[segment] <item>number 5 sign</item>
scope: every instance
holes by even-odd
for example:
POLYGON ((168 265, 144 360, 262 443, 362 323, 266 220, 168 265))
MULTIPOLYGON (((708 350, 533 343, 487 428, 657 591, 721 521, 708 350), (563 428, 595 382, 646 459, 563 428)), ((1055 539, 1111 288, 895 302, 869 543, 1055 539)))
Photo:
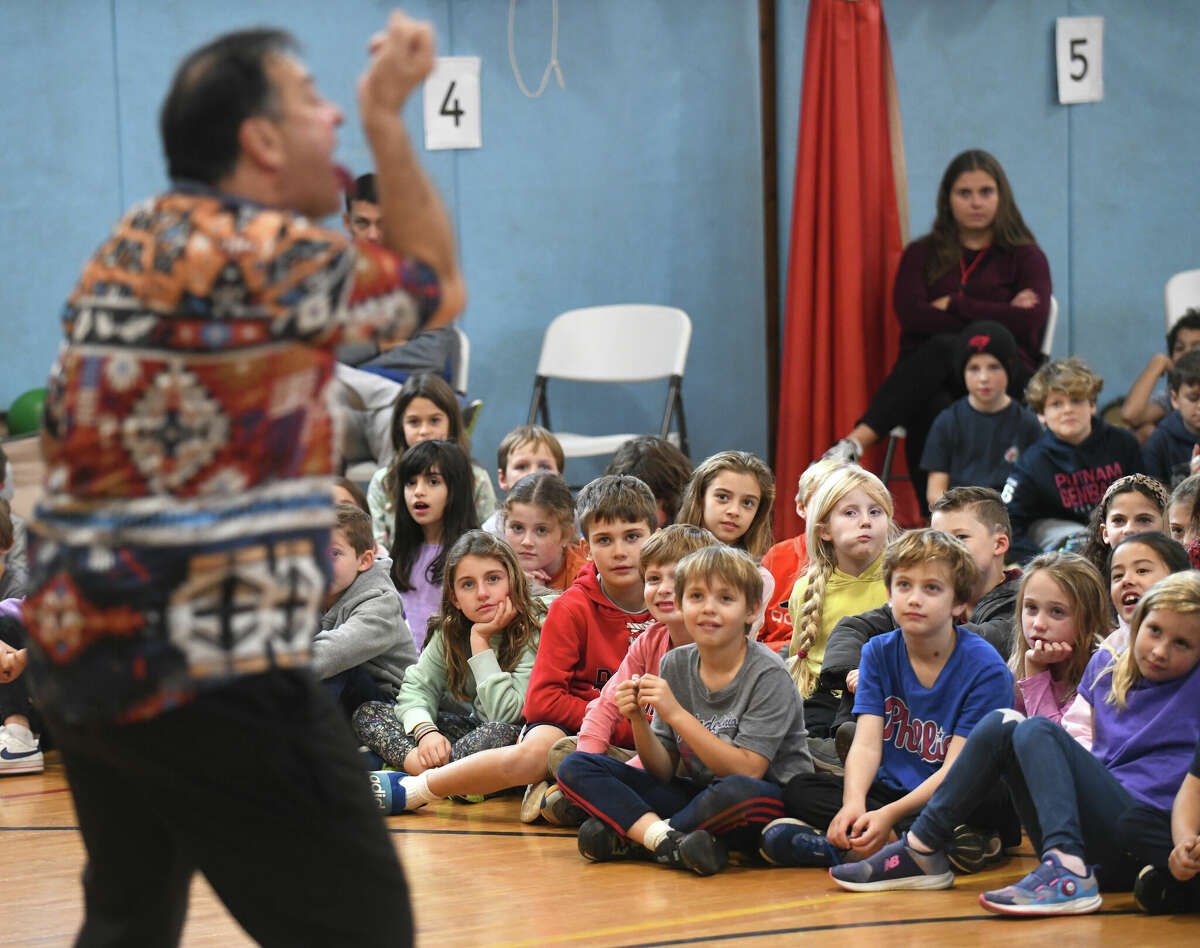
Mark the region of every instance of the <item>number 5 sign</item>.
POLYGON ((434 69, 424 83, 423 97, 426 150, 481 148, 480 91, 480 69, 481 61, 479 57, 438 57, 434 69))
POLYGON ((1060 103, 1064 105, 1103 100, 1102 62, 1104 17, 1059 17, 1056 22, 1056 46, 1058 93, 1060 103))

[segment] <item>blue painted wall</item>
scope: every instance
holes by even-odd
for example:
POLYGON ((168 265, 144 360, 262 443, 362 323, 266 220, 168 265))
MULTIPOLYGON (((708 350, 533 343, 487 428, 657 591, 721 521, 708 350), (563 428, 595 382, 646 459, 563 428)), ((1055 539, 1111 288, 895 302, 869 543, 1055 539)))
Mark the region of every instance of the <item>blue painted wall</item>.
MULTIPOLYGON (((908 173, 911 234, 926 233, 932 221, 937 183, 951 156, 968 147, 985 147, 1003 163, 1024 216, 1048 256, 1061 313, 1054 354, 1080 353, 1106 380, 1101 403, 1125 393, 1152 353, 1164 347, 1163 286, 1175 271, 1200 267, 1200 182, 1194 157, 1200 147, 1200 86, 1187 77, 1189 53, 1200 30, 1200 4, 1147 0, 1134 4, 1116 0, 883 0, 899 91, 908 173), (1069 106, 1058 105, 1053 49, 1056 17, 1104 15, 1104 102, 1069 106)), ((781 229, 787 244, 807 9, 807 0, 781 0, 777 5, 778 29, 781 229)))
MULTIPOLYGON (((541 330, 556 313, 575 306, 631 300, 676 304, 693 315, 695 333, 685 393, 696 459, 727 447, 766 450, 756 0, 560 0, 559 57, 567 84, 531 101, 519 92, 507 61, 507 0, 412 0, 409 10, 435 22, 442 53, 482 56, 483 149, 423 156, 456 222, 472 301, 462 323, 475 345, 471 391, 487 400, 474 451, 488 466, 499 437, 525 417, 541 330)), ((952 154, 975 144, 993 151, 1005 165, 1026 218, 1048 254, 1063 315, 1055 351, 1082 353, 1109 381, 1102 399, 1123 392, 1162 340, 1162 283, 1176 270, 1200 265, 1200 186, 1193 166, 1200 139, 1198 86, 1187 80, 1191 39, 1200 33, 1200 5, 1160 0, 883 0, 897 72, 907 152, 912 233, 928 228, 938 178, 952 154), (1056 15, 1105 15, 1106 101, 1064 108, 1056 103, 1052 54, 1056 15)), ((369 160, 352 110, 365 39, 393 4, 384 0, 247 4, 230 0, 43 0, 6 6, 0 41, 0 129, 0 308, 0 406, 43 380, 58 342, 57 315, 82 263, 124 206, 164 187, 155 116, 173 66, 184 52, 221 30, 264 21, 293 28, 324 91, 348 108, 341 157, 358 170, 369 160)), ((807 1, 777 0, 782 260, 786 254, 807 1)), ((597 403, 585 390, 555 392, 556 424, 584 430, 655 428, 662 401, 629 388, 597 403)), ((517 54, 527 85, 536 87, 550 51, 551 0, 518 2, 517 54)), ((415 139, 423 140, 418 101, 406 113, 415 139)), ((577 464, 570 479, 588 478, 597 465, 577 464)))

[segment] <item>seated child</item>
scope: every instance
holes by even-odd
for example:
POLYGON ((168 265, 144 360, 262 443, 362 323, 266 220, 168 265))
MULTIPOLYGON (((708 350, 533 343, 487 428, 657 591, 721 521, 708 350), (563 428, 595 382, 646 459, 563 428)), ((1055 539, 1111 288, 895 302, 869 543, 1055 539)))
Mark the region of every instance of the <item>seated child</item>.
POLYGON ((1134 885, 1134 898, 1140 909, 1149 914, 1200 913, 1200 742, 1198 742, 1191 764, 1175 797, 1170 814, 1145 804, 1137 804, 1119 818, 1116 829, 1119 845, 1147 864, 1140 872, 1134 885))
MULTIPOLYGON (((523 716, 528 723, 518 744, 480 752, 412 776, 386 781, 377 790, 377 802, 386 813, 412 810, 451 795, 464 796, 485 795, 516 786, 529 785, 520 818, 529 823, 540 817, 541 801, 549 786, 549 750, 561 737, 578 733, 588 704, 617 669, 632 643, 651 625, 638 566, 641 547, 655 528, 655 504, 649 488, 636 478, 618 475, 597 477, 578 493, 577 513, 586 537, 584 548, 590 558, 571 587, 552 603, 544 622, 537 655, 526 692, 523 716)), ((632 726, 617 726, 612 741, 622 746, 633 746, 632 726)))
POLYGON ((617 706, 632 725, 642 770, 600 754, 571 753, 558 768, 558 783, 564 794, 592 816, 579 828, 579 853, 595 862, 626 858, 644 858, 709 876, 727 865, 727 847, 753 848, 762 825, 782 813, 781 784, 811 769, 800 699, 778 654, 747 636, 760 603, 762 581, 754 562, 744 552, 718 544, 687 555, 676 567, 678 599, 692 642, 663 655, 659 673, 631 677, 615 689, 617 706), (645 705, 654 710, 653 723, 646 721, 645 705))
MULTIPOLYGON (((577 738, 567 737, 556 743, 551 752, 551 772, 555 773, 562 758, 576 749, 586 753, 607 754, 621 760, 630 759, 629 751, 610 744, 614 729, 624 719, 615 700, 616 688, 627 680, 644 675, 658 675, 661 658, 668 650, 691 642, 675 597, 675 572, 677 562, 689 553, 720 542, 707 529, 683 524, 671 524, 651 536, 643 545, 640 556, 640 568, 644 583, 644 599, 655 623, 633 643, 617 671, 604 685, 599 695, 589 703, 577 738)), ((569 802, 555 785, 543 798, 541 816, 549 822, 559 825, 580 825, 587 815, 569 802)))
POLYGON ((42 731, 42 720, 32 700, 24 673, 28 659, 26 630, 17 617, 0 614, 0 777, 43 772, 44 768, 44 756, 39 737, 42 731))
POLYGON ((391 432, 394 455, 386 466, 378 468, 366 489, 376 540, 390 550, 394 547, 393 527, 403 503, 403 481, 397 473, 400 460, 409 448, 426 441, 454 441, 468 459, 470 478, 469 488, 473 501, 476 525, 492 515, 498 506, 487 470, 470 460, 470 443, 457 397, 448 383, 437 374, 410 375, 400 389, 393 409, 391 432))
POLYGON ((1167 507, 1168 534, 1175 540, 1185 545, 1196 537, 1188 535, 1193 509, 1196 505, 1197 497, 1200 492, 1200 474, 1190 476, 1178 484, 1171 493, 1167 507))
POLYGON ((891 495, 875 475, 853 464, 834 470, 819 487, 807 509, 806 545, 810 560, 806 572, 796 581, 789 602, 794 630, 790 648, 789 666, 805 704, 806 723, 813 738, 827 739, 840 700, 838 696, 818 685, 829 635, 843 617, 864 612, 887 600, 887 589, 882 577, 882 552, 894 528, 891 495))
MULTIPOLYGON (((971 593, 959 624, 984 638, 1005 658, 1012 654, 1015 638, 1013 621, 1021 575, 1020 569, 1004 570, 1004 563, 1009 547, 1010 526, 1007 511, 996 490, 982 487, 954 487, 931 505, 931 526, 961 541, 969 550, 978 569, 979 580, 971 593)), ((891 631, 899 626, 888 603, 875 609, 842 619, 831 634, 821 671, 820 687, 831 692, 844 691, 840 707, 833 726, 839 754, 843 756, 853 732, 853 707, 863 646, 874 637, 891 631)))
POLYGON ((337 521, 331 535, 332 577, 319 630, 313 639, 311 666, 328 691, 350 715, 365 701, 392 700, 404 679, 406 669, 417 661, 417 650, 405 618, 400 597, 390 577, 386 560, 376 560, 370 516, 354 505, 338 504, 335 509, 337 521))
MULTIPOLYGON (((497 480, 502 491, 511 491, 518 481, 531 474, 544 472, 562 475, 565 469, 565 457, 561 445, 551 432, 539 425, 522 425, 509 432, 500 442, 497 453, 497 480)), ((504 540, 503 510, 498 509, 482 523, 481 528, 504 540)), ((572 516, 572 524, 569 532, 573 543, 576 533, 572 516)))
POLYGON ((1014 643, 1009 665, 1016 681, 1014 708, 1027 716, 1042 716, 1058 723, 1075 699, 1077 688, 1092 655, 1108 630, 1108 598, 1100 575, 1084 557, 1064 551, 1053 551, 1038 556, 1028 564, 1023 574, 1018 595, 1021 634, 1014 643))
POLYGON ((1045 363, 1035 374, 1026 389, 1026 400, 1048 429, 1018 460, 1002 492, 1013 528, 1013 553, 1023 563, 1041 551, 1059 548, 1083 540, 1090 514, 1110 484, 1122 476, 1142 471, 1141 451, 1135 437, 1127 430, 1116 428, 1094 415, 1102 380, 1077 356, 1045 363))
MULTIPOLYGON (((483 530, 472 530, 461 536, 448 553, 440 612, 432 624, 432 634, 416 665, 408 670, 394 703, 372 702, 360 706, 354 716, 355 733, 390 766, 413 775, 487 749, 516 744, 520 733, 526 690, 536 654, 545 605, 531 596, 529 586, 510 548, 483 530)), ((391 778, 379 773, 371 779, 377 795, 391 778)))
POLYGON ((1146 367, 1135 381, 1121 406, 1121 416, 1123 423, 1135 431, 1140 443, 1145 443, 1157 424, 1171 409, 1169 394, 1165 392, 1153 394, 1155 386, 1161 377, 1172 368, 1174 360, 1184 353, 1200 345, 1200 310, 1190 309, 1172 325, 1166 337, 1166 354, 1158 353, 1152 356, 1146 367))
POLYGON ((774 475, 763 461, 749 452, 724 451, 708 458, 697 467, 688 483, 676 521, 706 528, 716 536, 720 542, 746 550, 756 561, 771 547, 771 524, 775 491, 774 475))
POLYGON ((542 472, 526 475, 511 485, 502 507, 502 537, 516 554, 522 570, 534 587, 534 595, 563 591, 573 583, 586 559, 576 540, 573 498, 568 487, 557 473, 542 472))
POLYGON ((1182 354, 1167 373, 1170 401, 1173 410, 1161 421, 1145 443, 1143 453, 1147 472, 1172 488, 1184 479, 1200 470, 1200 350, 1193 349, 1182 354))
MULTIPOLYGON (((761 566, 773 576, 775 591, 765 611, 764 624, 758 635, 758 640, 775 647, 789 645, 793 634, 792 621, 788 601, 796 581, 803 572, 808 562, 806 538, 803 529, 798 535, 775 544, 763 555, 761 566)), ((796 512, 802 522, 806 520, 806 507, 820 485, 832 471, 846 465, 843 460, 822 458, 812 463, 800 476, 795 501, 796 512)))
POLYGON ((1033 412, 1011 398, 1007 392, 1009 373, 1018 357, 1017 346, 1010 332, 1001 323, 985 321, 974 324, 958 341, 957 375, 964 378, 967 394, 943 410, 933 422, 921 456, 921 467, 928 472, 926 496, 930 506, 950 487, 964 486, 1003 487, 1013 465, 1022 452, 1042 435, 1042 428, 1033 412))
MULTIPOLYGON (((332 498, 335 505, 346 504, 357 507, 370 515, 369 504, 365 492, 359 484, 349 478, 343 476, 335 478, 332 489, 332 498)), ((386 560, 387 567, 390 571, 390 555, 387 549, 377 541, 374 548, 376 560, 386 560)))
POLYGON ((24 529, 18 518, 13 516, 7 500, 0 498, 0 600, 16 598, 24 598, 28 590, 28 576, 25 568, 24 541, 24 529), (18 553, 18 541, 22 547, 18 553))
MULTIPOLYGON (((761 853, 772 864, 790 866, 827 866, 840 864, 851 850, 860 857, 870 856, 910 825, 944 779, 975 725, 992 709, 1011 707, 1014 677, 993 647, 953 622, 978 585, 978 569, 966 545, 940 531, 922 528, 903 535, 889 546, 884 556, 884 576, 899 629, 872 639, 864 646, 854 710, 859 718, 843 777, 828 773, 801 775, 785 785, 784 800, 790 819, 777 821, 763 832, 761 853)), ((956 823, 992 829, 1005 811, 1002 786, 996 780, 988 793, 983 788, 975 795, 972 815, 964 813, 956 823)))
POLYGON ((1066 731, 1087 749, 1091 750, 1093 738, 1093 709, 1086 695, 1101 672, 1128 646, 1131 620, 1139 602, 1153 585, 1171 574, 1191 569, 1191 563, 1186 552, 1180 544, 1159 531, 1128 535, 1112 550, 1110 573, 1110 600, 1117 617, 1117 628, 1106 637, 1092 656, 1082 676, 1083 689, 1078 689, 1074 699, 1060 722, 1066 731))
POLYGON ((624 442, 617 450, 605 471, 609 475, 621 474, 633 476, 643 481, 650 489, 655 499, 658 519, 657 524, 659 528, 675 521, 681 505, 681 499, 692 472, 692 462, 672 441, 655 435, 642 435, 624 442))
POLYGON ((1134 534, 1167 529, 1166 511, 1169 501, 1168 491, 1157 479, 1144 474, 1132 474, 1119 478, 1111 483, 1090 516, 1086 544, 1081 552, 1103 576, 1107 573, 1112 550, 1126 537, 1134 534))
POLYGON ((1143 863, 1127 854, 1118 830, 1119 820, 1135 805, 1146 804, 1165 816, 1187 770, 1200 732, 1200 574, 1189 572, 1171 575, 1154 586, 1141 601, 1134 615, 1131 646, 1090 685, 1081 682, 1080 691, 1094 708, 1095 741, 1090 754, 1056 724, 1042 717, 1027 718, 1013 710, 991 712, 977 725, 945 779, 906 835, 863 861, 831 869, 833 880, 845 889, 874 891, 901 888, 946 888, 954 885, 946 852, 965 813, 998 786, 1007 786, 1041 864, 1017 883, 980 894, 980 904, 991 911, 1025 917, 1095 912, 1102 905, 1101 888, 1128 891, 1143 863))

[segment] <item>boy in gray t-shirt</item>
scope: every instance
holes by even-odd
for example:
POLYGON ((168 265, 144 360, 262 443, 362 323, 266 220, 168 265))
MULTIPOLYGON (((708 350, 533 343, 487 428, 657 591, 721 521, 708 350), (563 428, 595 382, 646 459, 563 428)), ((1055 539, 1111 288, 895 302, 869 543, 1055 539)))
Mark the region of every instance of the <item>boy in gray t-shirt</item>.
POLYGON ((675 595, 693 643, 665 654, 658 674, 623 681, 614 695, 619 709, 631 721, 642 770, 601 755, 574 752, 562 762, 557 773, 559 789, 591 815, 579 831, 579 852, 594 861, 641 857, 708 876, 725 867, 728 847, 755 850, 762 826, 783 815, 781 784, 799 774, 812 772, 800 695, 782 661, 772 650, 746 637, 762 599, 762 580, 755 564, 743 551, 716 545, 688 555, 676 566, 675 595), (654 708, 654 724, 648 723, 643 708, 654 708))

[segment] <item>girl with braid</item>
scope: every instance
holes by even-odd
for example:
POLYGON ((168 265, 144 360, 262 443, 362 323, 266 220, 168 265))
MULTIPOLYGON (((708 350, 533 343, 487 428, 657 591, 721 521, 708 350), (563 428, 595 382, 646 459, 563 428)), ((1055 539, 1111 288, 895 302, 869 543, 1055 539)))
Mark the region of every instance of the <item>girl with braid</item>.
POLYGON ((805 703, 805 720, 811 737, 826 737, 840 701, 836 695, 816 689, 825 649, 831 631, 840 619, 876 608, 887 601, 887 591, 882 578, 881 561, 885 545, 899 532, 893 519, 893 503, 887 488, 874 474, 859 467, 846 467, 829 474, 807 506, 806 543, 810 561, 805 573, 797 580, 788 603, 794 629, 789 652, 789 666, 805 703))

